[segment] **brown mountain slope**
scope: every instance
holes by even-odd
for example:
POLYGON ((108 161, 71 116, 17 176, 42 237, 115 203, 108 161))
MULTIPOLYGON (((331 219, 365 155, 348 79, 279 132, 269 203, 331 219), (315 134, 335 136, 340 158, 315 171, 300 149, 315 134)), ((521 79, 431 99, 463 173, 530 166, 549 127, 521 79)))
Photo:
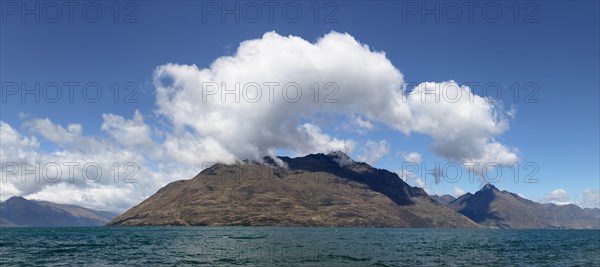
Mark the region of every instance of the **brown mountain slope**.
POLYGON ((340 160, 348 156, 337 154, 324 155, 320 154, 293 159, 280 158, 288 164, 288 168, 276 167, 272 165, 247 162, 230 165, 217 164, 203 171, 191 180, 173 182, 161 189, 157 193, 113 220, 107 225, 199 225, 308 226, 395 227, 480 227, 476 223, 432 200, 422 189, 410 187, 395 175, 387 171, 375 169, 366 164, 353 162, 342 164, 340 160))

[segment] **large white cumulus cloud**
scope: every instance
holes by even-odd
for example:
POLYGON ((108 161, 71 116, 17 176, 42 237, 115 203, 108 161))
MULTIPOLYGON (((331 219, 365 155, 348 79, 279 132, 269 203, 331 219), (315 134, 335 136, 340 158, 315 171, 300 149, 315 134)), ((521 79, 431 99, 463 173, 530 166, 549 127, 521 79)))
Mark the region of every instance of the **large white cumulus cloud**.
MULTIPOLYGON (((202 143, 208 143, 228 159, 261 157, 283 147, 299 154, 332 150, 343 150, 350 152, 355 146, 353 140, 339 140, 322 133, 319 126, 309 121, 323 115, 346 114, 355 120, 357 116, 381 123, 404 134, 419 133, 433 137, 432 151, 446 158, 463 162, 492 162, 507 165, 519 160, 516 153, 493 138, 508 129, 508 124, 502 115, 502 108, 486 98, 475 95, 467 86, 460 86, 452 81, 438 83, 426 82, 407 92, 402 73, 392 65, 383 52, 375 52, 348 34, 332 32, 313 43, 296 36, 283 36, 270 31, 259 39, 242 42, 235 55, 218 58, 207 68, 199 68, 194 65, 167 64, 156 68, 155 77, 159 112, 171 120, 176 129, 192 129, 186 132, 202 143), (337 84, 338 91, 321 89, 319 97, 315 100, 314 83, 322 86, 328 83, 337 84), (284 89, 291 82, 301 87, 302 95, 295 103, 296 90, 284 89), (260 86, 261 93, 257 93, 256 85, 260 86), (329 99, 324 100, 325 94, 331 94, 329 99), (244 85, 253 85, 244 91, 244 85)), ((191 148, 200 155, 207 146, 191 148)))
MULTIPOLYGON (((138 203, 171 181, 190 178, 208 163, 221 162, 229 163, 244 159, 257 159, 285 150, 301 155, 338 150, 356 154, 358 158, 372 163, 389 153, 393 140, 373 140, 369 135, 362 141, 339 137, 326 129, 320 121, 337 119, 336 126, 343 126, 364 136, 380 125, 404 135, 421 134, 432 137, 431 150, 438 155, 465 164, 494 162, 504 166, 519 161, 516 152, 498 141, 497 137, 509 128, 501 106, 452 81, 423 83, 413 88, 407 88, 403 75, 381 52, 373 51, 350 35, 332 32, 313 43, 297 37, 268 32, 261 38, 242 42, 234 55, 219 57, 207 69, 192 65, 168 64, 157 67, 153 76, 156 89, 156 111, 161 129, 145 122, 143 114, 136 110, 131 119, 115 114, 102 114, 103 123, 98 127, 105 136, 85 136, 81 125, 75 122, 64 126, 55 123, 50 119, 29 119, 22 124, 22 131, 0 120, 0 157, 3 163, 23 163, 30 168, 36 164, 76 162, 81 166, 94 161, 104 169, 102 180, 91 183, 81 179, 82 173, 76 173, 74 182, 35 182, 32 178, 23 183, 15 175, 1 184, 0 198, 4 200, 14 195, 116 211, 121 211, 138 203), (115 161, 122 166, 131 161, 138 166, 136 183, 115 182, 109 174, 115 161), (40 140, 50 142, 53 152, 42 150, 40 140), (223 94, 225 89, 234 92, 237 84, 240 90, 235 94, 223 94), (461 96, 449 100, 447 96, 461 96)), ((2 168, 2 177, 6 177, 6 170, 2 168)))
POLYGON ((351 140, 338 140, 323 133, 317 124, 300 122, 302 118, 313 118, 319 114, 348 113, 368 111, 368 115, 379 118, 392 117, 388 112, 392 109, 398 115, 404 108, 388 98, 400 98, 400 91, 394 90, 402 85, 402 76, 385 57, 383 53, 372 52, 348 34, 330 33, 314 44, 297 37, 284 37, 274 33, 267 33, 260 39, 242 42, 234 56, 217 58, 208 69, 202 69, 195 66, 169 64, 158 67, 155 74, 155 84, 157 88, 157 102, 160 112, 168 117, 179 130, 187 126, 193 128, 195 136, 202 142, 208 139, 216 141, 219 147, 240 158, 253 158, 270 154, 277 148, 289 149, 300 154, 333 150, 352 151, 354 145, 351 140), (233 94, 224 95, 224 90, 235 90, 236 83, 240 85, 238 98, 233 94), (217 84, 219 92, 213 95, 207 94, 212 88, 208 87, 209 82, 217 84), (242 90, 248 84, 260 85, 261 90, 250 89, 242 90), (333 87, 324 88, 327 83, 336 83, 338 90, 333 87), (310 89, 319 88, 319 98, 315 99, 316 90, 310 89), (298 97, 298 90, 303 94, 298 97))

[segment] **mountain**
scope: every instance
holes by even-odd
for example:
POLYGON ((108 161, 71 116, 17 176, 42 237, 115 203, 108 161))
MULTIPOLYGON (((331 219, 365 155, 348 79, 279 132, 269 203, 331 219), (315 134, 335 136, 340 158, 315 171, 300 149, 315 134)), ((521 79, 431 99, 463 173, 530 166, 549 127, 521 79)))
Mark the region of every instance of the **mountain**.
POLYGON ((455 197, 448 194, 442 195, 441 196, 437 195, 433 194, 435 195, 431 195, 431 198, 441 204, 446 205, 455 200, 456 199, 455 197))
POLYGON ((502 228, 592 228, 596 229, 600 228, 600 220, 589 212, 573 204, 567 205, 543 204, 523 198, 516 194, 506 191, 501 191, 491 184, 487 184, 480 190, 474 194, 468 193, 447 204, 448 207, 453 209, 480 224, 486 226, 502 228))
POLYGON ((173 182, 160 189, 155 194, 111 221, 108 225, 207 225, 216 226, 231 225, 266 226, 332 226, 355 227, 481 227, 469 219, 447 208, 431 199, 423 189, 409 186, 394 173, 384 170, 374 168, 365 163, 354 161, 340 151, 327 154, 314 154, 296 158, 283 157, 273 158, 265 158, 262 162, 246 161, 228 165, 218 163, 200 173, 192 179, 173 182))
POLYGON ((60 204, 44 201, 28 200, 22 197, 12 197, 7 200, 0 203, 0 226, 26 226, 45 227, 68 226, 99 226, 103 225, 107 222, 116 217, 116 214, 102 211, 97 211, 73 205, 60 204))

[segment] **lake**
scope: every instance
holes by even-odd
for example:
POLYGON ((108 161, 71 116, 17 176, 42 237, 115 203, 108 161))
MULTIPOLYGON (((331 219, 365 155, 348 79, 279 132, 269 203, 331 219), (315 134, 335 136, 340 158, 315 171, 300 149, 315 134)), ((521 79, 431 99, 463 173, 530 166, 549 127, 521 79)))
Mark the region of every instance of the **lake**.
POLYGON ((239 227, 83 227, 79 228, 0 228, 0 265, 100 265, 191 265, 224 266, 248 265, 253 266, 460 266, 471 265, 494 266, 600 266, 600 230, 542 230, 432 229, 350 228, 239 227))

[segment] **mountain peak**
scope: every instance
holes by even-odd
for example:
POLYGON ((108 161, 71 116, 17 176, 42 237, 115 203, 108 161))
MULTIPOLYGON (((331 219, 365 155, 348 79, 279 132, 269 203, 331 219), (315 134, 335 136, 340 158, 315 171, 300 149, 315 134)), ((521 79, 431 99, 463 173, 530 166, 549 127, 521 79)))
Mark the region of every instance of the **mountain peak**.
POLYGON ((28 200, 20 196, 15 196, 11 197, 4 202, 11 202, 20 201, 18 202, 28 201, 28 200))
POLYGON ((489 183, 488 183, 480 190, 484 191, 482 190, 486 190, 499 191, 495 186, 489 183))
POLYGON ((334 150, 336 151, 331 151, 326 155, 331 156, 340 156, 349 157, 346 153, 340 150, 334 150))
POLYGON ((338 150, 339 151, 333 151, 328 153, 327 156, 331 157, 332 159, 342 166, 346 166, 355 163, 348 155, 343 152, 338 150))

